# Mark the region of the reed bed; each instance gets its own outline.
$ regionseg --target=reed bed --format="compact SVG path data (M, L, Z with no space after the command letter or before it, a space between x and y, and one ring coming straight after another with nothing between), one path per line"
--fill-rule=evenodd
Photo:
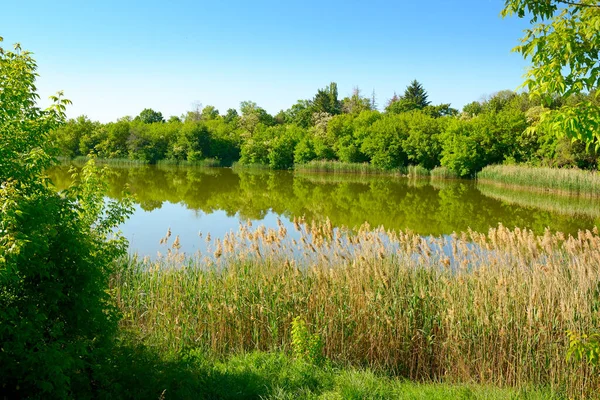
M221 161L217 159L213 158L209 158L205 159L192 161L184 160L169 160L171 159L159 160L156 165L166 165L189 166L194 166L215 168L221 166Z
M501 225L484 233L470 231L439 238L425 238L410 232L396 232L362 226L356 231L333 228L328 220L321 223L294 220L295 230L288 232L282 223L278 229L253 228L248 224L220 239L202 237L210 245L203 255L187 256L178 252L179 238L166 237L163 243L171 243L163 256L155 260L134 258L113 277L111 285L116 300L123 313L123 327L135 331L155 344L172 350L194 347L213 354L224 355L252 350L289 351L291 320L300 315L323 340L325 356L336 362L372 368L419 381L471 382L518 388L542 385L572 398L591 395L600 390L600 376L582 363L567 362L567 330L590 333L600 328L600 237L597 231L581 231L574 237L548 231L538 236L527 230L509 230Z
M272 169L269 165L265 164L254 163L250 164L237 162L233 162L231 167L233 168L231 169L246 170L272 170Z
M446 167L437 167L430 171L430 175L432 179L459 179L460 177L455 172L450 170Z
M558 194L551 196L545 193L537 191L515 189L493 183L477 182L477 189L484 195L507 203L540 209L567 215L582 215L589 216L593 218L600 218L600 202L597 198L586 196L578 196L562 195Z
M100 164L114 166L132 166L147 165L150 163L145 160L137 160L126 158L112 158L108 159L102 158L95 158L95 163ZM69 162L76 163L85 163L89 161L90 157L84 156L79 156L69 160Z
M476 175L478 180L487 181L491 181L513 186L536 187L545 190L549 190L569 192L591 195L600 195L600 173L592 171L588 171L575 169L540 167L532 167L520 165L494 165L486 167Z
M347 173L352 174L406 174L406 168L391 170L386 170L372 165L368 163L349 163L337 161L323 160L315 160L302 164L296 164L294 168L298 172L317 172L324 173L322 172L343 174Z
M430 170L427 169L419 165L409 165L407 168L407 176L411 178L429 178L430 174Z

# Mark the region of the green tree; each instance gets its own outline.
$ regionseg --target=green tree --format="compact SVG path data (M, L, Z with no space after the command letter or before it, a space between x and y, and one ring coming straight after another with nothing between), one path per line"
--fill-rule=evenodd
M230 110L229 108L224 116L224 119L226 123L232 123L238 120L239 118L239 116L237 110L230 108Z
M407 87L405 90L403 97L404 100L416 105L418 109L423 109L431 103L428 100L428 95L421 83L414 79Z
M531 61L523 86L528 88L531 96L541 98L545 105L550 105L558 95L566 98L585 91L592 92L600 86L600 34L600 4L595 0L505 0L505 6L502 12L503 17L516 15L520 18L529 17L533 28L526 30L520 45L512 49ZM595 143L596 149L600 146L600 107L592 101L582 101L571 105L564 105L556 110L548 110L543 114L539 124L546 124L557 134L579 139L589 144Z
M219 115L219 111L214 106L208 105L210 106L207 106L202 109L201 116L202 120L211 120L215 119L220 116Z
M317 93L312 101L312 113L327 113L331 115L336 115L341 113L341 103L338 99L338 94L337 83L331 82L328 86L323 89L319 89Z
M158 112L148 108L145 108L135 119L147 124L164 122L164 120L163 116L161 112Z
M65 122L65 106L71 103L60 95L52 97L53 105L44 111L35 105L38 98L35 86L36 64L31 55L17 45L14 51L0 51L0 225L0 396L7 398L89 398L101 380L117 326L117 314L108 295L108 281L115 259L126 254L126 242L113 231L130 210L130 205L112 202L105 203L102 190L107 180L95 173L92 164L85 168L76 186L57 194L43 174L53 164L55 151L48 133Z
M373 110L374 100L362 96L359 87L355 87L351 96L343 99L341 105L343 113L354 114L358 114L363 111Z

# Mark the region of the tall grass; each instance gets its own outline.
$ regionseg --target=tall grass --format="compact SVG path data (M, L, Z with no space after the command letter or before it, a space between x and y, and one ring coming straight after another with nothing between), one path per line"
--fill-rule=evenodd
M205 159L192 161L182 160L173 160L169 159L159 160L156 165L167 165L188 166L211 167L221 167L221 161L217 159L213 158L209 158Z
M600 173L592 171L587 171L576 169L563 169L543 167L533 167L517 165L494 165L485 167L482 171L477 174L477 179L484 181L492 181L507 185L534 187L538 187L545 190L553 190L579 193L583 194L596 195L600 194Z
M565 331L594 332L600 325L600 238L597 231L582 231L575 238L548 232L538 237L528 230L510 230L500 226L485 233L468 232L431 240L409 232L388 232L363 226L356 232L334 229L328 221L310 224L295 220L297 232L288 233L282 224L277 230L242 226L222 239L203 238L211 245L205 253L191 258L178 253L178 237L162 257L155 261L134 259L113 277L112 288L124 316L123 325L168 350L194 346L212 354L223 355L251 350L287 351L290 341L290 325L293 318L300 315L323 338L325 356L337 362L370 367L417 380L443 380L451 382L470 382L517 387L546 385L574 397L591 394L600 388L600 376L584 365L565 361L568 344Z
M269 165L256 163L252 164L241 163L236 161L232 163L232 169L245 170L270 170L272 169Z
M450 170L446 167L437 167L432 170L431 169L430 175L432 179L457 179L460 177L455 172Z
M413 178L428 178L430 175L430 171L427 169L419 165L409 165L407 168L407 173L408 177Z
M545 193L538 191L516 189L493 183L477 182L477 188L483 195L512 204L540 209L567 215L585 215L594 218L600 218L600 202L597 198L588 196L573 196L556 194L551 196Z
M137 160L126 158L113 158L109 159L99 158L95 158L96 163L99 164L115 166L131 166L148 165L150 162L143 160ZM63 162L71 162L76 164L81 163L87 162L90 158L86 156L79 156L72 159L62 159Z
M316 160L302 164L295 164L295 170L299 172L333 173L368 174L406 174L405 168L394 170L386 170L372 165L368 163L349 163L337 161L321 160Z

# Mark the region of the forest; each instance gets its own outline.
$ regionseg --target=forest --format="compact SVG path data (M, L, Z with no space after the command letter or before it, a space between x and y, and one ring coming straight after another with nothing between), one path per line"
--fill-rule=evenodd
M558 135L540 117L544 112L587 101L599 106L600 98L593 92L567 97L555 96L549 105L526 94L505 90L465 105L461 112L447 104L432 105L422 84L415 80L409 84L401 95L396 95L388 101L383 111L378 110L374 92L371 97L363 96L357 87L351 95L340 100L336 82L318 90L312 99L302 100L273 116L254 102L248 101L240 103L240 112L232 108L222 114L213 106L199 107L181 116L172 116L166 120L160 111L145 109L136 117L127 116L106 124L92 121L84 116L69 120L51 134L63 157L71 159L93 155L99 158L145 163L202 164L228 166L235 162L243 165L262 166L274 169L288 169L317 160L329 160L344 163L367 163L378 170L390 171L411 165L431 170L442 165L458 177L471 177L487 165L498 164L526 164L534 166L569 167L597 169L599 155L581 139Z

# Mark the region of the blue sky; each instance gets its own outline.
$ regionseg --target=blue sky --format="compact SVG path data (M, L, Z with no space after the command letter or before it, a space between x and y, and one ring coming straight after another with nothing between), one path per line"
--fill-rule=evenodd
M308 1L296 2L268 1L151 1L137 2L108 0L100 2L58 1L6 1L1 7L0 36L5 37L4 48L17 42L34 53L39 66L38 90L43 99L61 89L74 103L68 113L71 118L82 114L105 123L125 115L135 116L146 106L160 111L166 116L183 114L197 103L216 106L223 114L229 108L238 108L240 101L253 100L272 114L287 108L300 99L311 98L318 89L333 81L338 83L340 97L347 96L356 85L368 96L374 89L380 109L396 90L400 94L414 78L423 84L433 103L450 102L456 108L500 90L518 88L527 63L510 49L516 45L529 21L499 17L504 0L352 1Z

